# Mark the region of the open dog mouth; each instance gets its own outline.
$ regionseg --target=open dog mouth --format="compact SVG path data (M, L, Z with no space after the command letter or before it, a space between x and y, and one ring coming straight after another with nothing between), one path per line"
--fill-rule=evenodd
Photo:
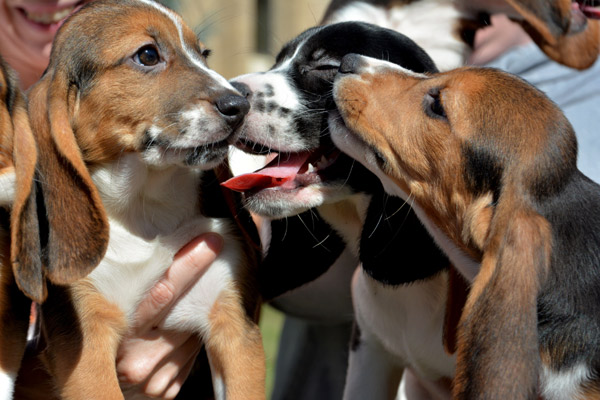
M588 18L593 19L600 19L600 0L574 0L572 3L573 12L580 12Z
M331 145L308 151L292 153L286 152L278 152L273 149L269 152L271 160L267 165L257 171L236 176L222 183L223 186L236 191L247 193L255 193L261 190L273 188L284 190L294 190L311 185L323 183L338 175L334 170L341 153L338 149ZM240 147L247 149L249 147L260 147L247 142Z

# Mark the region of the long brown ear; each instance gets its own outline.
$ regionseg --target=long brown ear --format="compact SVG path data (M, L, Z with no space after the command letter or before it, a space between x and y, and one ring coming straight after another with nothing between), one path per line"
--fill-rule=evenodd
M37 150L27 114L24 99L18 98L13 117L14 136L13 143L13 158L15 166L16 186L14 199L11 212L11 261L16 282L20 289L33 300L39 302L45 300L46 292L42 270L40 238L37 218L36 195L34 183L37 154Z
M47 225L41 234L44 250L45 276L54 283L65 284L86 276L99 262L105 253L108 241L108 222L97 190L92 181L73 132L69 112L76 105L68 103L75 101L73 96L69 98L70 86L65 73L57 72L53 74L49 71L42 80L33 89L30 95L29 108L33 131L39 148L38 167L38 177L41 199L36 203L43 204L44 210L38 210L38 215L43 216L47 219ZM45 221L39 221L42 227ZM34 225L26 221L28 226Z
M523 21L518 21L544 53L553 60L569 67L579 69L586 69L594 63L600 53L600 21L588 20L586 28L576 31L571 15L571 1L564 0L560 1L538 0L507 0L523 17Z
M481 269L472 286L460 323L457 356L457 368L453 399L475 399L492 398L516 400L537 398L538 376L540 369L540 359L537 330L537 297L541 283L549 267L551 247L551 234L548 221L534 211L523 208L505 207L504 211L498 208L492 227L490 239L484 253Z

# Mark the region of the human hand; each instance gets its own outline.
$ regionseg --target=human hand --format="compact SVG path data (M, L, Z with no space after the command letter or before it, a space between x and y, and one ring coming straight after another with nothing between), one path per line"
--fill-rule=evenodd
M199 236L186 245L175 255L173 263L162 278L150 291L138 306L135 316L135 324L122 342L117 353L117 373L124 394L126 398L141 394L145 396L172 399L176 396L188 375L202 344L199 338L194 334L169 331L159 328L161 323L177 300L204 274L223 247L223 239L217 234L210 233Z

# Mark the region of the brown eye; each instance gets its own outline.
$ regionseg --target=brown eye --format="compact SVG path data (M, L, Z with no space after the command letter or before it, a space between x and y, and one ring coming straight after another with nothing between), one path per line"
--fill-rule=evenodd
M157 65L160 61L160 56L158 50L153 46L150 45L140 48L134 57L134 59L138 64L149 67Z

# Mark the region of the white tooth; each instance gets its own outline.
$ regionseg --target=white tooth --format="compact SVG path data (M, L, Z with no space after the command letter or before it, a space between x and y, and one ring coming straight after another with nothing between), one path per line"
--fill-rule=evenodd
M59 22L68 16L74 9L74 7L61 10L54 13L46 13L26 12L27 18L35 22L46 24L50 24Z
M316 168L310 163L308 164L307 173L311 173L316 171Z

